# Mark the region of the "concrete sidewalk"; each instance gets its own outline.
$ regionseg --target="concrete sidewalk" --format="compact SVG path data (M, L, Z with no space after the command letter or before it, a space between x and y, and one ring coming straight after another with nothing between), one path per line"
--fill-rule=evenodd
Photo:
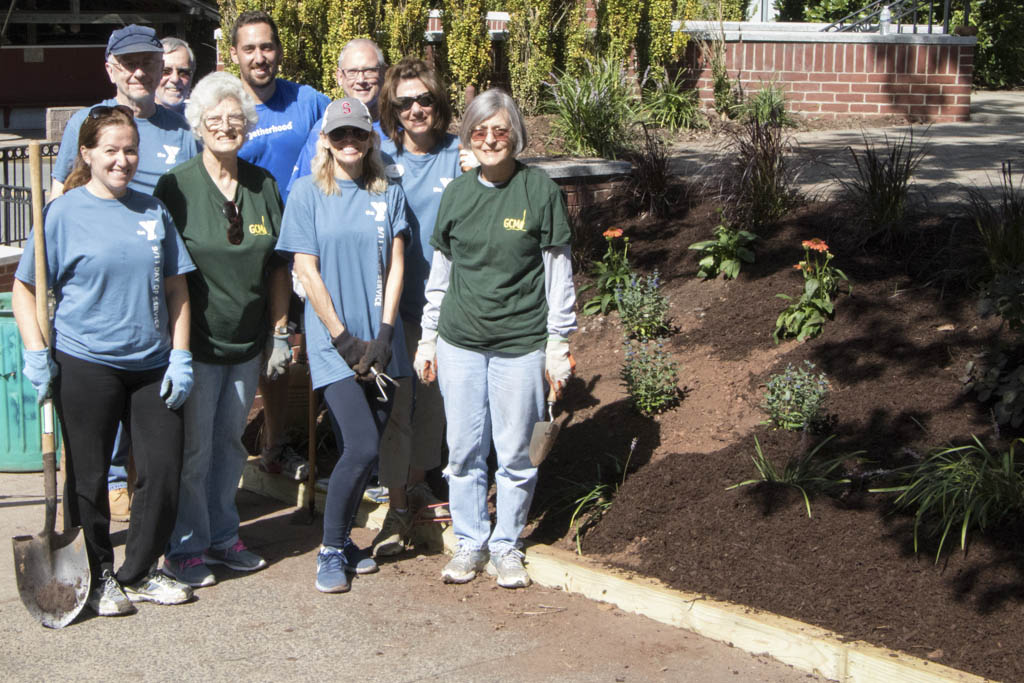
M1002 161L1011 161L1024 173L1024 91L986 91L973 94L971 122L913 126L915 148L923 142L927 152L914 176L914 186L925 193L930 202L948 207L962 200L965 187L976 186L985 191L999 181ZM791 134L795 150L790 167L798 172L798 188L806 196L824 199L835 197L841 188L836 178L848 179L854 176L855 168L849 149L863 151L865 137L879 149L884 149L886 136L891 142L906 134L910 126L897 127L798 132ZM681 174L697 179L710 178L725 171L733 156L720 144L698 144L680 145L672 149L673 168Z
M172 608L143 603L135 616L97 619L86 609L76 622L61 631L47 630L32 619L18 600L11 556L0 562L0 668L6 680L204 680L229 682L274 680L455 681L673 681L785 683L818 679L773 661L576 596L540 587L516 591L501 589L487 576L463 586L444 585L438 577L446 557L406 555L384 565L380 574L355 579L350 594L322 595L313 588L315 556L322 530L319 521L310 526L289 524L292 508L241 490L238 497L245 541L271 563L265 570L248 576L216 568L219 584L198 590L195 602ZM40 474L0 474L0 537L39 532L43 516ZM116 523L114 537L120 559L126 526ZM367 544L373 533L361 528L354 535L358 543Z

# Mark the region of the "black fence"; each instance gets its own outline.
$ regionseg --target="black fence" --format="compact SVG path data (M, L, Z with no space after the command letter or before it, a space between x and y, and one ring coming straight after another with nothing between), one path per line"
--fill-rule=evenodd
M32 215L32 203L28 144L0 147L0 244L20 247L26 238L31 227ZM49 188L52 164L61 145L57 142L46 142L41 145L43 185L44 192Z

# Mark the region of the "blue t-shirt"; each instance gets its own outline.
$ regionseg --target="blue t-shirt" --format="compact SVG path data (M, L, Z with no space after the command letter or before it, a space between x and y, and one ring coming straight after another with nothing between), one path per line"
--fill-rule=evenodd
M293 167L287 186L286 191L290 191L294 183L298 178L310 175L311 171L311 163L316 154L317 148L317 141L322 128L322 118L311 130ZM382 141L388 140L381 129L379 121L374 121L372 125Z
M393 239L400 234L408 238L405 195L400 186L390 183L382 195L371 194L360 182L337 180L342 194L328 196L313 184L311 175L296 182L284 213L276 250L290 256L295 253L309 254L318 257L320 274L338 315L350 334L364 340L373 340L379 331L382 317L384 289ZM320 388L355 374L332 345L330 336L307 297L304 316L307 352L314 388ZM405 348L400 318L396 320L392 358L386 373L393 377L410 376L411 367Z
M300 85L278 77L274 94L267 102L256 104L259 121L247 134L247 140L239 152L239 157L270 171L282 192L282 199L286 199L289 182L295 162L310 131L317 126L330 101L327 96L306 85Z
M420 155L398 150L390 139L382 143L382 152L392 158L392 163L386 167L385 171L389 178L403 187L408 204L411 235L406 245L404 285L400 305L400 313L402 320L420 322L426 302L425 289L434 250L429 242L434 230L434 225L443 192L448 183L461 174L459 155L459 138L448 133L429 153Z
M184 117L164 107L157 105L154 114L148 118L135 118L139 133L139 166L128 187L151 195L160 176L178 164L188 160L197 154L197 144ZM77 111L70 119L64 131L59 151L51 172L52 177L61 183L65 182L73 167L79 151L78 139L81 126L92 107ZM113 106L119 103L114 99L107 99L97 105Z
M167 364L172 345L164 279L194 270L193 264L164 205L153 196L130 189L120 200L95 197L86 187L80 185L47 205L44 218L48 284L54 288L57 303L54 326L54 348L80 359L132 371L153 369ZM34 287L34 249L25 249L14 277Z

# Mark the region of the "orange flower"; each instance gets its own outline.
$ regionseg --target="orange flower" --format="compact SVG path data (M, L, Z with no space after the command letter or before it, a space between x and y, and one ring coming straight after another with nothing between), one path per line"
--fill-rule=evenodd
M604 237L609 239L621 237L623 234L623 230L620 228L610 228L602 233Z
M822 240L818 238L815 238L811 240L806 240L802 242L802 247L820 252L824 252L828 251L828 245Z
M803 264L803 262L801 262L794 265L793 268L797 270L802 270Z

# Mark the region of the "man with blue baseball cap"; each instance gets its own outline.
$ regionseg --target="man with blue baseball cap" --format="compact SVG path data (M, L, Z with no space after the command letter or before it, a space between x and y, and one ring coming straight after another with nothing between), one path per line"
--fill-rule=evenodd
M139 166L129 186L138 191L151 195L160 176L178 164L188 160L197 154L196 142L185 119L179 114L156 104L156 91L162 76L164 47L152 28L133 24L113 31L108 40L105 67L111 81L117 89L115 97L97 104L107 106L124 105L133 110L139 134ZM130 515L127 468L129 447L126 427L123 422L117 433L108 482L111 520L127 522ZM87 107L75 113L65 128L58 155L53 165L50 195L51 200L63 194L63 184L79 156L79 129L92 107Z
M134 113L140 137L138 169L130 185L133 189L151 194L159 177L176 165L189 159L197 153L196 143L184 118L180 115L156 104L155 95L162 76L164 47L151 27L132 24L113 31L107 43L105 68L112 84L116 87L116 96L98 104L109 106L120 104L129 107ZM53 166L50 199L63 194L63 184L70 173L79 154L78 145L79 128L92 107L81 110L73 115L64 131L58 156Z

